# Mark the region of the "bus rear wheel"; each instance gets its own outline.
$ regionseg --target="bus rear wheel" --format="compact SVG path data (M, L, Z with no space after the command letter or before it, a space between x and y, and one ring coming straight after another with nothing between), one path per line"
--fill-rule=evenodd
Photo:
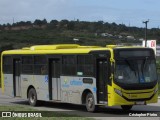
M95 104L95 102L94 97L92 93L88 93L86 97L86 107L87 111L91 112L95 112L97 107Z
M124 111L128 111L131 110L131 109L133 105L121 105L121 107Z
M28 93L28 100L30 105L32 106L36 106L38 102L37 99L37 94L34 88L31 88Z

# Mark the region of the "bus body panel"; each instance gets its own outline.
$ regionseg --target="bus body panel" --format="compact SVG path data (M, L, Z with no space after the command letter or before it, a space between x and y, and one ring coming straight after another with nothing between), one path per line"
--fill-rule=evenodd
M64 102L78 104L82 104L82 93L87 89L91 91L93 93L96 104L97 104L96 86L96 79L91 77L81 77L61 76L61 77L59 80L61 84L60 85L60 90L61 90L59 95L60 99L59 98L60 102ZM40 75L25 75L21 74L21 92L22 98L27 99L27 91L30 86L33 86L35 89L37 93L37 99L40 100L49 101L48 84L48 79L46 79L46 76ZM7 75L9 74L4 74L5 78L5 92L3 92L7 95L14 97L13 90L13 74ZM83 83L83 79L88 79L93 80L93 83ZM57 90L52 90L53 94L57 94ZM55 101L54 96L52 101ZM53 89L55 89L55 85L54 84Z
M37 95L38 100L49 100L48 95L48 81L47 81L45 76L43 75L23 75L22 73L21 77L22 81L22 89L21 87L22 91L22 98L27 98L27 91L30 86L33 86L35 88Z
M8 95L12 97L14 96L13 85L13 74L3 74L4 84L4 94Z
M112 83L113 85L112 87L108 86L110 95L109 98L109 104L108 104L109 106L122 105L133 105L153 103L156 103L158 99L158 92L154 90L157 90L158 88L158 83L153 89L137 90L124 90L118 86L116 84ZM123 93L120 95L115 92L115 89L119 90ZM125 93L128 92L128 94ZM141 100L138 100L139 99Z
M65 76L61 76L61 88L62 92L61 90L62 94L61 92L62 98L62 102L65 102L78 104L82 104L82 97L83 97L82 95L84 90L88 90L87 89L91 91L94 96L95 102L97 104L96 86L96 79L92 77L77 77ZM85 79L91 80L94 82L92 83L84 83L83 80Z
M49 99L48 83L48 75L34 75L35 85L34 85L36 89L37 93L37 96L39 100L43 100L48 101Z

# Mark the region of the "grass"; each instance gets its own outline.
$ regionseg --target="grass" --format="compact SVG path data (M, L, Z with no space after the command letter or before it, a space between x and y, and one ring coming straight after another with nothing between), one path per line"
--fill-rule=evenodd
M79 120L94 120L90 118L81 117L76 115L70 115L62 113L60 113L52 111L53 112L48 111L44 112L45 111L41 112L43 111L33 109L27 106L15 105L17 106L0 106L0 111L4 111L8 112L10 111L15 112L17 111L19 113L31 112L40 113L42 112L42 117L33 118L29 118L25 117L22 118L20 117L4 118L0 118L2 120L32 120L30 119L39 120L54 120L52 119L57 120L76 120L74 119ZM50 117L43 117L44 116L52 116Z

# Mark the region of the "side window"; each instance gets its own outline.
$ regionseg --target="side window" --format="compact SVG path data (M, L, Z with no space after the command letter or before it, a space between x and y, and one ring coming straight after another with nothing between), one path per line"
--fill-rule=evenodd
M22 74L33 74L33 56L22 56Z
M34 74L39 75L46 75L48 72L47 62L47 58L46 55L37 55L35 56L34 57Z
M78 61L77 66L77 74L81 75L92 76L94 75L94 57L91 55L78 55L77 60Z
M3 62L2 60L3 64L3 73L6 74L12 74L13 72L13 71L12 67L13 69L12 56L3 56Z
M63 55L62 62L62 74L65 75L76 75L76 56L74 55L65 55L64 57Z

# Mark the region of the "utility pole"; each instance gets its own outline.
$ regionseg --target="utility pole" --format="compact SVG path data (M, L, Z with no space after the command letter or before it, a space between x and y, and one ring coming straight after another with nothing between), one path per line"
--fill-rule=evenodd
M145 25L145 47L147 47L147 25L149 21L148 19L147 21L143 21L143 22Z

